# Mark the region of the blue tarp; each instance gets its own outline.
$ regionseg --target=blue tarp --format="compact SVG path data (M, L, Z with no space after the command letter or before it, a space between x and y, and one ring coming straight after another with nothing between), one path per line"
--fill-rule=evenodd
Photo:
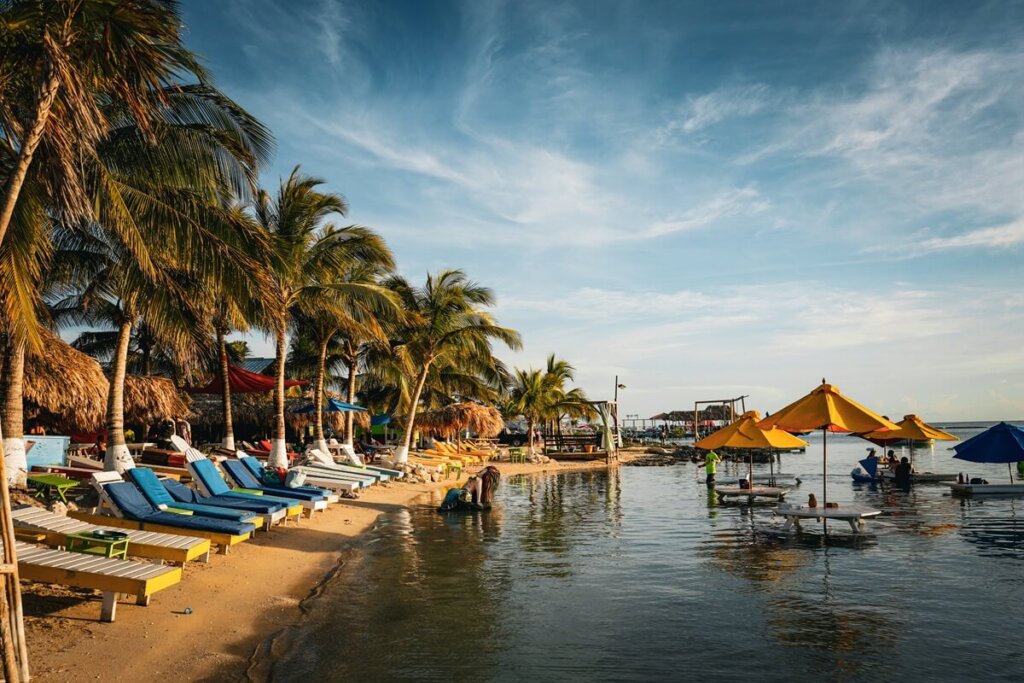
M371 418L371 425L374 426L386 425L390 424L391 420L391 416L387 414L379 414Z
M368 410L361 406L341 401L332 397L330 397L322 411L327 413L334 412L341 412L358 411L365 412ZM309 404L292 412L295 414L309 414L315 412L315 404Z
M1024 429L1007 423L1002 422L953 447L956 452L953 458L979 463L1011 463L1024 460Z

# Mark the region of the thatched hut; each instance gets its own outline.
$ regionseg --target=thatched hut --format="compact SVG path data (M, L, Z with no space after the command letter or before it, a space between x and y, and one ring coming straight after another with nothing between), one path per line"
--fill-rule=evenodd
M104 423L109 383L99 363L91 356L75 349L50 331L43 329L39 331L43 338L42 351L37 353L28 352L25 363L24 392L25 415L30 419L36 419L51 428L61 432L90 431L101 428Z
M426 435L446 436L467 431L474 433L482 437L492 437L500 434L504 427L504 421L499 411L493 407L470 402L462 402L448 405L435 410L427 411L416 416L416 427Z
M154 420L170 418L189 418L193 413L170 378L165 377L128 375L125 379L124 396L125 423L146 424Z

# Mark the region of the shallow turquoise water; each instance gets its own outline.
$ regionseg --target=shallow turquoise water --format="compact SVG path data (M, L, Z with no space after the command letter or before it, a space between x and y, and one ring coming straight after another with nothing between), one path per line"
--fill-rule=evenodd
M387 516L317 601L285 653L273 663L274 680L452 681L572 681L735 680L744 675L767 681L842 680L1020 680L1024 669L1020 606L1024 591L1024 498L961 502L940 486L920 486L909 493L852 484L848 472L864 453L865 443L849 437L830 437L829 498L873 505L886 512L870 538L852 543L843 528L826 543L819 534L796 539L775 534L769 506L716 505L693 465L517 477L502 483L497 510L479 515L438 515L431 504ZM806 476L791 498L799 501L822 487L819 437L805 454L784 456L783 470ZM966 469L943 446L917 453L919 466L954 472ZM971 474L1006 480L1005 468L970 466Z

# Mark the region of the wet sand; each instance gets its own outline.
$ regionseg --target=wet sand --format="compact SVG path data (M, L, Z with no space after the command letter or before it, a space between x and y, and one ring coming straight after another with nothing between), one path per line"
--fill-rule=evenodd
M255 538L232 548L230 555L214 555L209 564L187 563L181 583L154 595L150 607L139 607L129 600L120 601L115 624L99 623L100 594L23 582L27 635L33 681L102 680L222 681L246 679L250 659L259 646L280 630L302 618L300 603L341 560L356 538L371 528L380 515L401 509L426 494L454 485L452 480L435 483L376 486L362 492L359 500L344 500L300 525L257 534ZM602 462L527 464L496 463L504 478L514 474L600 468L607 465Z

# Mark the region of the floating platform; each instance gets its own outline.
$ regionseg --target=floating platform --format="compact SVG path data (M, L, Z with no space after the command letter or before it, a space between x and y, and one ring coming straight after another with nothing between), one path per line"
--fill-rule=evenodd
M744 488L737 486L716 486L715 491L720 498L732 497L741 498L746 498L751 501L756 499L781 500L791 490L787 488L756 485L750 488Z
M915 484L952 482L956 480L957 474L934 473L928 472L911 473L911 482ZM895 474L889 470L879 470L878 477L883 480L894 480Z
M844 503L835 508L817 507L812 508L805 505L794 505L782 503L774 510L774 514L785 517L786 521L785 528L794 527L800 531L800 521L810 519L821 521L831 519L848 522L854 534L863 533L865 526L865 520L881 515L881 511L876 509L861 505L849 503Z
M1012 484L961 484L954 482L952 483L947 483L954 495L970 496L979 495L1024 495L1024 483Z

